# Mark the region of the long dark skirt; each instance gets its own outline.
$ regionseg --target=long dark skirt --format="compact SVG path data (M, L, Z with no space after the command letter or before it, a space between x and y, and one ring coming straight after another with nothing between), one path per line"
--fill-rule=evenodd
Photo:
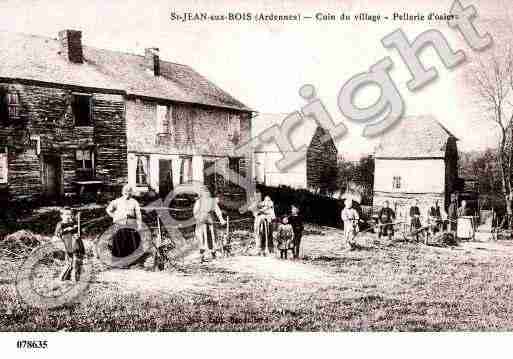
M141 243L141 238L139 234L136 229L130 228L121 228L113 235L112 240L112 254L114 257L123 258L129 256L135 252Z

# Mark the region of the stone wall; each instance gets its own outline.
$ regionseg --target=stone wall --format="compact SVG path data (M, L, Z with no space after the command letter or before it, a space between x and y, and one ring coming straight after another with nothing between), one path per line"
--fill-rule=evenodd
M170 107L171 118L169 120L169 132L156 138L159 131L157 120L157 102L148 100L130 99L126 103L127 123L128 151L140 153L157 154L205 155L222 157L227 156L234 156L234 151L237 146L249 141L251 124L250 113L190 104L181 104L169 102L159 104ZM229 116L238 116L240 120L240 133L236 141L229 135Z

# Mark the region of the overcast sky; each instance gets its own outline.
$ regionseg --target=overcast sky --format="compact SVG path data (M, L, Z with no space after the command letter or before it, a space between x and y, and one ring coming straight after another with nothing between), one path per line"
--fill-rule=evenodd
M97 47L143 54L145 47L160 47L163 60L188 64L256 111L287 113L300 109L304 102L298 95L298 89L305 83L315 84L319 96L325 103L336 121L347 121L340 113L336 104L337 95L345 81L387 56L392 57L395 66L391 73L405 101L406 115L433 114L460 139L460 149L478 149L494 144L495 131L492 126L480 123L480 114L461 82L466 64L448 72L430 49L422 57L428 63L435 65L439 71L439 79L414 94L408 91L405 84L410 75L397 53L382 46L379 40L396 29L401 27L410 39L431 28L436 28L443 32L454 49L462 49L468 56L472 53L459 34L448 28L445 22L361 22L319 22L308 20L299 23L287 22L223 22L174 22L169 19L169 13L182 11L217 13L244 11L313 16L318 12L337 14L345 13L354 15L361 12L391 16L393 12L425 12L448 13L453 0L382 0L254 1L206 0L186 1L134 0L112 1L0 1L0 29L56 37L58 31L65 28L82 30L84 43ZM463 5L475 5L484 20L506 19L513 14L510 0L462 0ZM350 134L337 144L343 155L372 150L373 144L361 136L362 125L349 123ZM378 92L370 90L362 94L362 104L376 98Z

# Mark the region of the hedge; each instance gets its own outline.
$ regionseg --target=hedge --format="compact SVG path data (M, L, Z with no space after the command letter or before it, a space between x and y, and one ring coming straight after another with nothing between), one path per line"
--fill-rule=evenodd
M293 203L297 205L306 222L335 227L342 227L340 216L340 212L343 207L343 201L315 194L305 189L294 189L288 186L270 187L258 184L257 188L261 193L263 198L266 196L270 196L274 203L276 215L282 216L290 213L290 207Z

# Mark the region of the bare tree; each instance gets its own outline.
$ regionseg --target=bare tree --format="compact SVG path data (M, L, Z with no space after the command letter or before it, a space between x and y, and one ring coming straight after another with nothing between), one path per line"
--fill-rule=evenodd
M479 101L483 106L485 119L495 124L499 131L497 150L497 159L503 194L505 199L508 218L512 218L512 210L511 201L512 197L513 143L513 105L511 101L511 95L513 95L513 59L510 47L499 53L496 51L485 59L481 58L477 59L469 72L471 85L473 90L477 96Z

